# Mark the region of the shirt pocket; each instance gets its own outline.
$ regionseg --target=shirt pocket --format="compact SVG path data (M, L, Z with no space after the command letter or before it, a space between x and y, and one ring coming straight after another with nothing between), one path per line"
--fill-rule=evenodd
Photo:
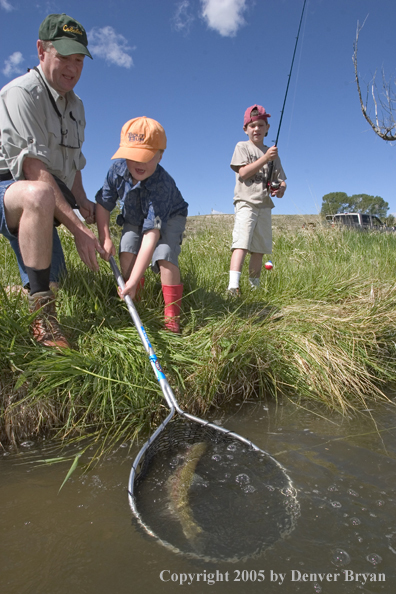
M62 152L63 150L60 145L62 141L61 126L61 122L60 118L49 118L46 123L47 127L47 146L37 146L38 155L42 154L47 160L49 169L55 171L61 172L64 167L64 158Z
M46 123L48 134L48 144L50 149L52 150L60 145L62 141L62 135L61 131L62 127L61 118L55 118L57 119L51 117L47 119Z

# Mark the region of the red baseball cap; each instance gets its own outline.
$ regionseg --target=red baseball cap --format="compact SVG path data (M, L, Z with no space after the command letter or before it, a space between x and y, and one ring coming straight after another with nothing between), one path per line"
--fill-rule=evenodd
M259 105L253 105L246 110L244 116L244 127L250 123L254 121L260 120L264 120L267 121L267 118L272 116L270 114L266 113L266 112L265 108ZM256 111L254 115L252 115L252 111Z

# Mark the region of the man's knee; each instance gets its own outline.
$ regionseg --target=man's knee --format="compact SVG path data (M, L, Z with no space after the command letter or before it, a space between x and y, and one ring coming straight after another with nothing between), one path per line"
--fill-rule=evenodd
M53 211L55 207L55 196L54 191L50 184L40 181L36 181L34 182L27 182L27 186L24 187L22 200L23 202L22 210L37 211L43 212L44 216L53 216Z
M15 211L19 211L21 213L25 210L34 210L38 209L53 210L55 206L55 196L54 191L50 184L42 181L18 181L10 186L6 191L4 197L4 204L7 212L11 214Z
M4 195L4 210L8 227L12 233L18 229L22 216L40 216L44 222L48 218L53 219L55 204L55 197L54 192L51 186L45 182L39 181L18 181L9 186Z

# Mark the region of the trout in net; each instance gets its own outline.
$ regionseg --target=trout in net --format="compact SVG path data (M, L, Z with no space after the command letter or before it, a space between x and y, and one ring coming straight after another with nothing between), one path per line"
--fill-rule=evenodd
M195 471L198 463L201 457L207 448L207 444L202 442L198 442L189 447L186 453L184 461L177 468L167 481L166 488L169 495L170 509L180 521L184 535L194 545L196 545L197 539L202 532L202 528L195 522L189 502L189 491L195 476Z

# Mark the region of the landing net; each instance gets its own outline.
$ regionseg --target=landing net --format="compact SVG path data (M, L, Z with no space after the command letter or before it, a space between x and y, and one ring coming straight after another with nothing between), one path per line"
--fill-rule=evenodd
M165 426L147 449L141 461L130 495L131 506L139 523L147 533L175 552L209 561L229 561L234 562L258 555L292 532L300 512L296 491L284 468L273 458L243 438L233 433L226 433L210 423L199 423L177 416Z

